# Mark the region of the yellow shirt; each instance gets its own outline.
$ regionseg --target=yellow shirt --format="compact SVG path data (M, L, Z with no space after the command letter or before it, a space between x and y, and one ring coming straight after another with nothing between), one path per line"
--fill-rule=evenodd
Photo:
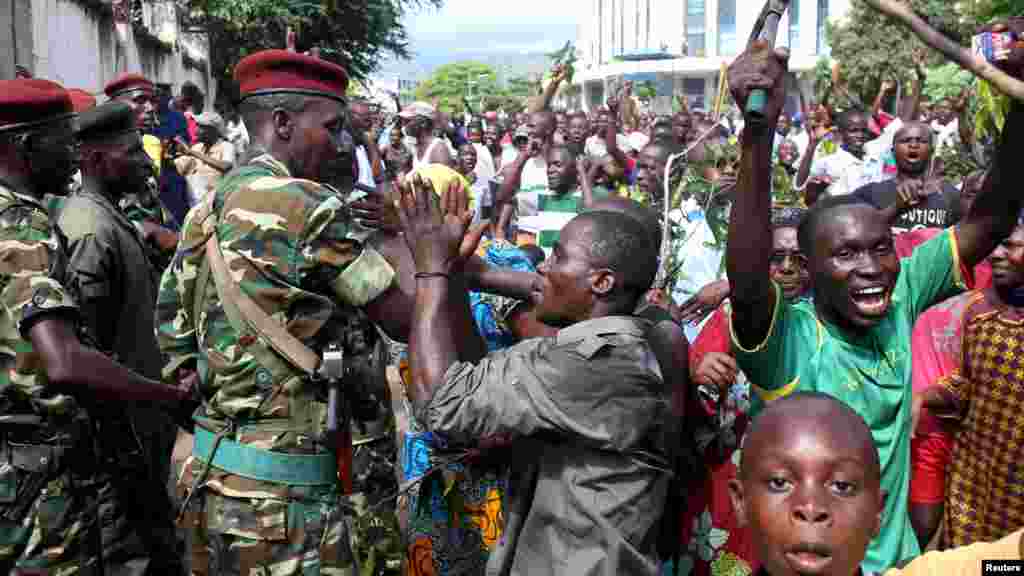
M159 139L152 135L147 134L142 136L144 149L153 161L156 171L156 176L159 177L162 161L162 145Z
M1024 529L1015 532L995 542L974 544L949 550L929 552L915 559L902 569L891 569L885 572L883 576L977 576L982 574L982 560L1018 560L1022 559L1021 540Z

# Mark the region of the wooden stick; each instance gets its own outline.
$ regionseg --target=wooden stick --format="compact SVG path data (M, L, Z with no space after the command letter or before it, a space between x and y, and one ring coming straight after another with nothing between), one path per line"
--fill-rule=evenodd
M947 58L978 77L987 81L1002 93L1018 100L1024 101L1024 82L1007 74L990 63L983 57L957 44L933 28L921 18L904 2L897 0L864 0L874 9L896 20L911 29L925 44L941 53Z
M724 107L725 94L728 89L727 78L727 64L723 62L720 67L719 82L714 106L713 119L717 122L721 115L723 105Z

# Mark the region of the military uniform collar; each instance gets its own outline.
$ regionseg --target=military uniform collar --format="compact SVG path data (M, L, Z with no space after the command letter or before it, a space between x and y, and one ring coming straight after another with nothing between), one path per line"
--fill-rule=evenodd
M275 176L287 178L292 178L290 171L285 164L275 158L269 153L264 153L252 158L249 162L250 165L255 165L264 167L272 171Z
M559 331L556 337L559 344L566 343L590 337L613 334L626 334L641 337L646 335L651 325L649 321L634 316L606 316L576 323Z

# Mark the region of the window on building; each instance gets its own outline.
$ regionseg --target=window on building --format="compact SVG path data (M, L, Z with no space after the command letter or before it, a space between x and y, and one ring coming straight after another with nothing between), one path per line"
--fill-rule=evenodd
M687 0L686 29L687 55L697 57L704 57L706 49L705 40L705 0Z
M688 104L691 110L697 108L706 109L705 104L705 87L706 83L704 78L686 78L684 81L684 93Z
M737 54L736 11L736 0L720 0L718 7L718 56L732 56Z
M800 15L799 10L800 4L800 0L791 0L789 7L789 22L788 45L791 52L795 52L799 50L800 44Z
M822 55L829 56L830 50L827 44L826 30L826 26L829 16L829 0L818 0L817 17L817 54Z

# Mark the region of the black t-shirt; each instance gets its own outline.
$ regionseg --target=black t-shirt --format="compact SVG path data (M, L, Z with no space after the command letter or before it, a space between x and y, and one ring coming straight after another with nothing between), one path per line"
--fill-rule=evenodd
M952 185L944 180L941 192L929 195L924 202L909 209L894 222L892 228L895 233L921 228L945 228L953 225L959 221L959 191ZM879 209L886 209L898 200L896 178L870 184L856 190L853 195Z

